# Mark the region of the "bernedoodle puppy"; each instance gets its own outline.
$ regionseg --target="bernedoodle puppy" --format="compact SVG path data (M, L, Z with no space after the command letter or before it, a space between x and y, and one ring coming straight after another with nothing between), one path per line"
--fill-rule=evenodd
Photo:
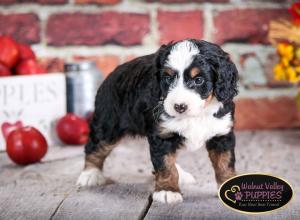
M132 136L146 137L149 143L151 159L153 165L155 178L155 190L153 194L153 200L168 203L183 201L178 182L195 182L193 176L181 168L176 162L176 151L182 147L192 151L196 150L205 145L214 169L218 185L235 175L235 156L234 152L235 138L233 127L235 105L232 99L238 94L237 87L238 73L234 64L230 59L229 55L216 45L202 40L188 39L178 42L174 42L161 46L156 53L140 57L121 65L115 69L103 83L99 89L96 98L94 115L90 125L91 132L89 140L85 147L85 167L77 182L79 186L102 185L105 181L102 170L105 159L122 138Z

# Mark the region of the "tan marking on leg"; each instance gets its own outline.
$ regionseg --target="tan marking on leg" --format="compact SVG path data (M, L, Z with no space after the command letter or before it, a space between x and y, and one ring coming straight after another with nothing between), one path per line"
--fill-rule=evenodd
M159 191L163 190L167 191L180 192L179 186L178 181L179 183L179 177L177 169L175 165L176 159L176 155L174 154L169 154L171 155L166 155L164 159L165 165L165 169L155 172L155 181L156 179L155 187L155 191Z
M94 152L86 155L85 160L85 170L91 168L97 168L101 170L103 169L103 165L106 158L110 153L116 145L116 144L107 145L103 144Z
M229 166L231 158L231 152L229 151L223 152L221 153L214 150L209 150L208 153L214 169L215 171L215 175L218 185L220 185L228 179L236 175L234 167L231 167Z

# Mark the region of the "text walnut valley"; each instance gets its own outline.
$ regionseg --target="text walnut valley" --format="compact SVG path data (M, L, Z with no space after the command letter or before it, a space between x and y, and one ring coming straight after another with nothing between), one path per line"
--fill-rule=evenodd
M241 190L243 198L244 199L246 200L251 199L281 199L282 197L282 193L284 190L284 185L277 183L279 182L267 183L267 182L259 184L254 184L252 181L251 184L247 183L241 183Z

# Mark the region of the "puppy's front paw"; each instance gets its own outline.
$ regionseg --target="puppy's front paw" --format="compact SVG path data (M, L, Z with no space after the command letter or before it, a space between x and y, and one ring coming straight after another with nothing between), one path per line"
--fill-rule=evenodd
M154 192L152 197L154 201L158 201L158 202L171 204L172 203L182 202L183 200L183 198L181 194L177 192L167 191L161 190L163 191Z
M82 187L87 186L91 186L102 185L105 183L105 179L102 173L99 169L95 168L91 168L83 171L82 172L79 177L77 181L76 185Z

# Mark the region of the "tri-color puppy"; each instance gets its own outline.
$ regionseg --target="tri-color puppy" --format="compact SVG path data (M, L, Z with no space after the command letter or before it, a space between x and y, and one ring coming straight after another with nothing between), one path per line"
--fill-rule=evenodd
M85 145L85 167L78 180L77 184L83 186L102 185L105 181L102 172L103 164L105 159L121 139L127 136L142 136L147 138L150 146L150 153L155 175L155 190L153 194L153 200L168 203L183 201L179 186L179 182L194 182L193 176L183 170L176 162L176 151L184 146L189 150L196 150L205 145L215 172L216 180L219 185L227 179L235 175L235 156L234 152L235 142L235 136L233 131L234 111L235 107L232 99L237 95L237 83L238 73L234 63L230 60L229 55L216 45L205 41L189 39L161 46L156 53L138 58L117 67L102 84L97 93L95 105L95 112L90 126L91 130L89 142Z

